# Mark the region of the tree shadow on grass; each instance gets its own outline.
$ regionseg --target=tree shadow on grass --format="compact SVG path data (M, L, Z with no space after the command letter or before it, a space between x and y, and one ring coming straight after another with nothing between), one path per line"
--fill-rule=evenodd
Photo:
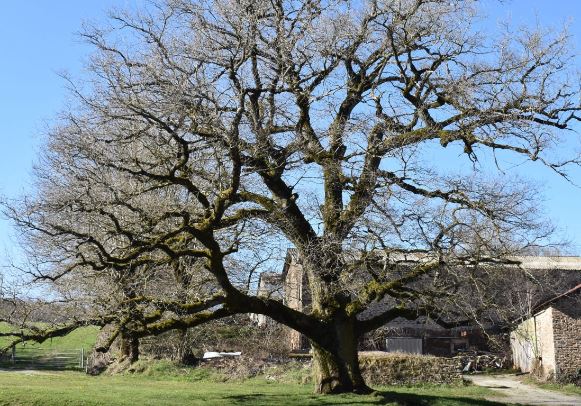
M497 402L480 399L476 399L468 397L454 397L430 395L419 395L406 393L386 392L376 392L375 396L381 399L376 404L392 404L400 406L417 406L444 405L463 405L486 406L497 406L506 405L506 403Z
M370 396L312 395L308 396L289 394L264 394L260 393L233 395L223 397L229 404L248 405L364 405L422 406L428 406L437 405L442 406L446 405L465 406L499 406L506 405L506 403L502 403L466 397L453 397L429 395L404 394L395 392L379 391Z

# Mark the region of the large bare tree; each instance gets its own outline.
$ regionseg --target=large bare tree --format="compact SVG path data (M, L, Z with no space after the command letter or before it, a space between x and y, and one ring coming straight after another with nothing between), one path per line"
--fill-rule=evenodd
M523 248L543 244L549 230L539 216L533 188L521 179L512 180L500 170L495 178L482 162L511 159L534 161L564 176L577 157L563 157L554 151L574 133L568 130L579 112L579 85L566 34L535 29L500 32L493 38L474 29L478 3L467 0L288 1L284 0L166 0L135 13L113 12L109 27L87 28L83 35L96 49L89 66L92 79L88 88L72 87L78 103L49 134L44 159L38 170L39 193L7 211L23 231L37 265L35 276L62 284L90 277L118 293L90 322L117 323L120 332L139 337L192 326L239 313L261 313L306 335L313 345L317 392L368 392L356 359L358 338L393 318L426 316L444 322L441 311L462 313L459 284L475 284L464 292L490 292L474 282L487 270L477 265L501 261ZM313 306L301 313L277 300L252 295L252 276L272 266L278 251L295 246L307 276ZM369 319L360 315L376 302L393 303ZM169 281L176 287L171 294L150 281Z

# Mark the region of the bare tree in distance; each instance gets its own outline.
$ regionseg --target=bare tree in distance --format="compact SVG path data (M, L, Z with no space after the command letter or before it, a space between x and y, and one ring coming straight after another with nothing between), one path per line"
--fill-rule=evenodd
M369 392L358 367L357 342L360 336L395 318L428 316L444 323L443 312L463 313L459 285L476 295L483 264L512 262L506 259L526 248L546 245L552 230L539 211L535 187L521 179L485 169L484 161L531 160L567 178L567 167L579 164L579 156L564 157L558 147L569 146L570 126L579 119L579 84L567 34L540 29L500 32L493 36L477 32L473 24L479 13L477 1L445 0L325 1L170 0L153 4L136 13L112 12L109 27L87 27L83 36L96 50L90 62L90 89L71 88L78 102L49 134L42 162L37 171L38 193L4 210L22 231L36 263L35 277L57 283L94 279L106 289L135 286L131 293L122 293L88 319L95 324L113 323L134 337L154 335L242 313L263 314L306 335L312 344L318 393ZM302 313L274 299L253 296L248 277L272 266L272 258L288 246L295 247L306 272L313 306ZM178 264L188 273L168 290L147 287L150 280L167 280ZM394 305L369 319L359 317L369 306L390 297Z

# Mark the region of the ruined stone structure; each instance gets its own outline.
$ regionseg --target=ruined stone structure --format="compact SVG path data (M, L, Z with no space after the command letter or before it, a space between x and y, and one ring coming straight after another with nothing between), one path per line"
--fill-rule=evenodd
M535 308L531 317L523 321L511 334L511 344L514 366L525 372L531 372L543 379L554 379L560 381L581 380L581 283L574 288L543 303Z
M265 297L279 300L283 300L283 276L278 273L265 273L267 272L261 274L258 284L257 295L259 297ZM251 314L250 318L260 326L261 326L267 323L269 319L265 315L259 314Z

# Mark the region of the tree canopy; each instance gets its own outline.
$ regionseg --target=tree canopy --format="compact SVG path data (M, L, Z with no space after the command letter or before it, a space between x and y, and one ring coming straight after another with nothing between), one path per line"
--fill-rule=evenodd
M114 323L119 333L139 337L192 326L238 313L261 313L306 335L313 344L320 392L367 391L357 364L357 338L395 317L415 318L425 314L439 320L441 310L463 313L454 292L472 281L479 264L503 263L514 254L546 242L551 229L539 213L534 187L522 180L482 170L481 161L509 155L536 162L567 177L567 167L579 163L577 155L566 157L557 150L574 133L568 130L579 117L579 82L566 33L524 29L495 34L478 32L473 22L479 17L478 2L466 0L285 1L281 0L166 0L134 13L112 12L108 27L86 27L83 36L94 48L87 87L70 83L77 102L50 131L37 173L38 192L5 210L24 233L24 241L36 266L30 272L72 296L91 302L91 323ZM291 246L299 252L313 302L310 311L300 312L275 299L254 296L253 281ZM370 321L357 318L369 305L390 298L394 304Z

